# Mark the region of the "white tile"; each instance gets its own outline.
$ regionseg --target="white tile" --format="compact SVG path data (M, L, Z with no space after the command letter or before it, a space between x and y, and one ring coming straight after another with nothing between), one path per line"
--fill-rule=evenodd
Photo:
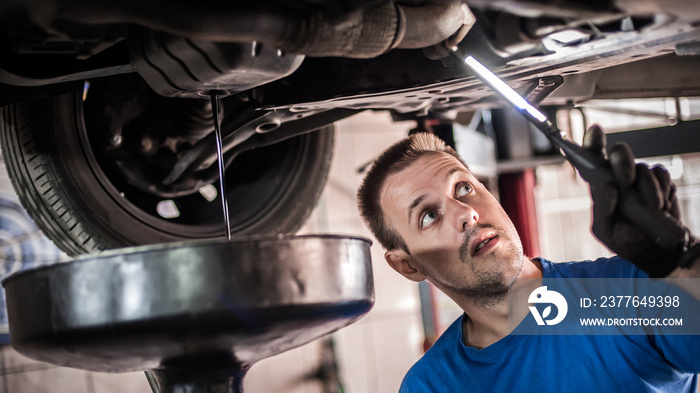
M423 334L418 293L415 284L402 277L387 265L383 259L373 261L380 264L379 271L386 270L375 277L375 293L378 301L370 312L354 324L347 327L334 334L337 339L336 347L341 369L341 378L347 393L365 393L397 391L400 382L408 369L422 355Z
M2 349L6 369L25 365L41 363L36 360L27 357L21 354L15 350L10 346L3 346Z
M374 280L375 282L375 304L373 308L374 316L379 314L390 316L420 314L420 300L418 286L415 282L408 280L390 267L383 257L383 251L379 245L373 246L372 255Z
M405 316L380 320L374 318L364 318L360 321L336 333L336 345L341 374L341 379L347 393L373 393L396 392L407 370L420 358L422 351L423 334L419 316Z
M364 227L361 223L356 220L340 219L326 221L326 227L330 233L352 236L353 237L362 237L367 238L366 234L364 231Z
M368 392L375 391L375 387L378 386L378 374L383 372L383 366L380 370L381 363L379 363L380 359L375 356L376 352L375 344L376 344L373 326L374 321L371 316L367 319L366 323L360 324L361 331L365 348L365 367L367 375Z
M376 388L370 392L397 392L405 374L410 368L422 355L423 342L424 338L420 316L404 316L383 320L374 320L371 325L373 330L375 363L380 367L376 381Z
M357 211L355 195L355 189L348 188L346 184L341 180L332 178L328 180L324 193L324 203L325 213L324 215L327 220L331 220L340 218L349 219L359 218L359 215Z
M143 372L124 373L117 374L109 373L96 373L91 373L93 385L93 393L152 393L152 391Z
M395 142L408 135L408 130L413 127L413 122L404 122L396 123L392 122L390 116L385 113L377 113L367 112L349 119L349 133L353 154L354 163L352 163L353 175L361 179L361 175L357 174L356 169L360 166L374 159L385 149Z
M51 368L43 370L11 374L5 375L8 391L7 393L53 393L58 392L85 393L87 379L85 371L67 368Z
M344 328L334 334L336 355L339 368L339 378L343 386L346 393L368 393L368 380L367 355L365 348L362 332L362 327L365 319L363 318L354 324Z
M312 342L303 346L255 363L248 372L244 379L244 393L286 392L293 393L316 393L319 385L316 381L309 379L309 375L318 367L318 359L314 354L318 353L319 342Z

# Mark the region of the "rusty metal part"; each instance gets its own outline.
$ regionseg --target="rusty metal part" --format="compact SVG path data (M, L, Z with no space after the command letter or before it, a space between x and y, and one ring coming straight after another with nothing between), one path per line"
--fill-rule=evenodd
M402 29L406 29L406 23L401 22L401 14L398 7L392 2L387 2L374 7L364 9L360 12L351 13L342 24L331 24L320 14L316 14L300 22L300 34L287 40L279 42L277 45L286 51L303 54L309 56L332 57L371 58L385 53L396 45L398 41L404 34Z
M49 84L55 84L101 77L131 73L135 71L133 65L128 64L119 65L83 71L78 71L63 75L48 76L39 78L20 75L4 69L0 68L0 82L11 85L24 86L41 86Z
M595 18L607 13L620 13L613 5L612 2L586 2L566 1L566 6L562 6L562 2L554 0L531 1L521 0L466 0L467 4L474 9L481 9L500 10L512 14L530 18L547 16L573 19L580 18Z
M475 23L475 18L466 4L453 0L437 3L432 3L420 7L398 6L405 18L406 30L401 40L395 47L401 48L414 49L424 48L447 40L465 26L471 27ZM466 35L466 30L462 36Z
M423 48L423 52L428 59L435 60L441 60L451 55L451 49L461 43L475 22L475 19L471 19L468 23L464 24L459 30L445 40L429 47Z
M606 84L577 80L616 70L634 81L639 70L655 70L673 85L673 89L665 89L662 83L654 84L654 78L647 78L647 83L640 85L628 97L644 97L664 95L683 96L698 95L700 84L694 83L692 68L698 62L692 57L671 57L679 43L700 41L700 27L670 22L656 24L639 31L622 31L608 34L604 39L591 41L540 56L506 59L495 56L491 49L482 44L487 40L467 37L459 46L461 50L472 53L518 90L541 77L559 75L564 77L564 86L546 99L544 105L563 105L571 100L580 101L599 95L591 89L608 90L618 84L615 77L606 80ZM332 64L343 76L342 85L334 75L322 75L310 62L285 81L287 90L280 89L278 84L260 87L261 92L271 104L265 109L274 110L302 108L309 110L336 108L373 109L388 109L396 113L427 114L429 110L434 115L470 108L489 108L502 106L502 102L483 86L481 82L455 63L442 65L433 61L419 59L409 53L395 51L364 65L363 73L354 74L340 61ZM681 78L664 70L677 66L678 61L688 65ZM310 84L303 78L314 74L316 83ZM468 34L482 34L480 27L476 26ZM300 101L297 97L313 97L316 99ZM354 86L354 91L344 88L344 86ZM580 86L581 92L569 90Z
M230 165L234 158L242 152L277 143L293 137L317 130L334 122L358 113L356 110L339 108L335 109L316 111L306 111L300 110L292 111L284 110L267 112L234 130L229 129L225 118L221 128L224 133L222 150L226 157L225 166ZM162 186L178 188L176 183L187 173L207 170L217 162L217 153L213 134L209 135L183 154L172 166L170 172L162 181ZM216 180L216 177L203 179L203 184ZM159 192L168 192L161 188Z
M522 93L528 102L535 104L538 104L549 96L564 83L564 77L557 75L544 77L538 79Z
M146 6L142 1L130 0L117 2L92 0L73 2L55 1L49 13L45 7L30 7L29 12L34 19L47 26L57 20L65 20L82 24L112 24L127 23L147 27L154 30L201 41L239 43L261 42L291 52L312 56L338 56L354 58L371 58L384 53L394 47L411 48L426 47L445 40L462 27L464 15L460 0L438 1L418 7L403 6L390 1L376 2L372 5L349 13L339 20L329 21L323 13L306 11L281 2L271 1L220 3L203 3L160 1L149 2ZM167 14L161 11L168 8Z
M313 236L244 238L229 241L225 239L167 244L124 249L15 274L4 281L13 347L24 355L47 363L101 372L121 372L152 370L162 393L181 392L226 392L221 386L241 380L246 370L256 361L301 345L346 326L368 312L374 302L369 240L326 235ZM205 390L218 385L220 390Z
M274 46L255 42L241 43L211 42L182 37L147 29L134 29L129 37L129 49L131 61L136 71L140 74L153 90L166 97L200 98L212 89L221 91L222 96L245 90L277 80L294 72L302 63L304 56L284 53Z

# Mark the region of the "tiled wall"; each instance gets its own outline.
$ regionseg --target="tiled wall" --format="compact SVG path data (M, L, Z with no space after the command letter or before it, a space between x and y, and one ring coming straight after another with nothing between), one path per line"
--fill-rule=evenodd
M113 374L96 373L44 364L25 357L19 354L7 345L0 353L0 363L2 374L2 379L0 386L0 393L114 393L150 393L151 391L143 373Z
M376 301L374 307L367 315L355 323L331 335L339 369L339 379L346 393L373 393L397 391L402 378L410 366L421 356L423 338L417 285L403 278L385 263L381 246L375 244L371 247ZM300 233L331 233L370 237L357 213L355 193L363 176L356 169L374 159L384 148L405 135L413 123L392 123L387 113L366 112L336 124L335 152L330 175L324 192L314 213ZM5 345L0 353L0 393L147 393L152 392L143 373L115 374L95 373L38 363L19 354L10 347ZM256 363L245 378L245 393L323 393L322 386L313 376L321 362L323 341L316 341L301 347Z

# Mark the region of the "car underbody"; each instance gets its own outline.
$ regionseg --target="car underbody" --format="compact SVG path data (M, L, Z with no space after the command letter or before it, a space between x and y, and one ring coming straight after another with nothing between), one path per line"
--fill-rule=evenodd
M211 93L221 97L224 162L233 174L227 188L240 207L233 209L234 234L294 232L308 214L324 183L332 145L332 123L365 110L387 110L396 120L454 119L461 113L505 105L450 53L453 47L475 56L538 106L569 107L594 98L686 97L700 95L700 8L691 1L464 1L339 1L177 2L17 0L0 5L0 104L4 105L3 150L19 195L32 216L57 244L73 255L119 246L221 236L218 206L202 194L218 181L212 109L208 99ZM42 175L52 178L52 192L72 219L54 222L64 211L53 206L36 182ZM279 209L301 199L306 202L293 217ZM29 171L24 163L36 155L46 170ZM165 200L180 206L177 216L162 215ZM275 197L259 198L270 186L288 190ZM311 171L311 189L299 177Z

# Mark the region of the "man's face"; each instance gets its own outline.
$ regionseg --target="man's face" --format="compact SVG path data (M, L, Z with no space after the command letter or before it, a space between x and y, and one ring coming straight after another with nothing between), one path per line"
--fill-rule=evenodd
M389 250L387 256L392 253L406 259L416 270L445 291L479 300L487 300L505 294L522 270L523 262L522 245L513 224L493 195L456 159L447 153L426 153L407 168L388 177L380 192L380 203L388 223L404 240L411 255L399 250ZM421 275L408 277L421 280Z

